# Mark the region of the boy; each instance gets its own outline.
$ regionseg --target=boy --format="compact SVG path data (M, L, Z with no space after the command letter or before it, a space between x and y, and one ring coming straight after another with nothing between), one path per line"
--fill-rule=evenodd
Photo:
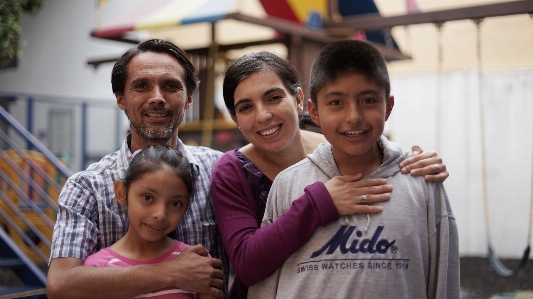
M263 225L268 225L290 208L290 198L298 198L305 186L318 181L324 182L335 176L361 173L367 178L387 178L387 182L394 186L390 201L383 203L383 213L366 215L351 215L317 229L313 236L306 245L294 253L273 275L251 288L248 298L460 298L458 240L457 226L444 189L441 183L426 182L425 179L401 174L398 165L408 154L382 136L384 125L393 108L394 99L390 94L390 83L385 61L377 49L364 41L346 40L329 44L315 58L311 70L309 111L313 121L320 127L328 143L322 144L307 158L283 171L276 177L269 195ZM361 202L372 202L372 196L361 196Z

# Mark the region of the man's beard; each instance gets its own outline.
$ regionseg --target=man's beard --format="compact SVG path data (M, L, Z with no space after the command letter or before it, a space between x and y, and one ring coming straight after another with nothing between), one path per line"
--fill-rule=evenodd
M146 140L152 141L160 143L161 142L166 142L171 139L172 136L175 132L181 122L181 120L177 122L172 122L168 123L165 127L155 125L148 127L146 123L142 121L136 123L131 121L128 115L130 123L131 129L135 131L139 136ZM127 116L127 110L126 113Z

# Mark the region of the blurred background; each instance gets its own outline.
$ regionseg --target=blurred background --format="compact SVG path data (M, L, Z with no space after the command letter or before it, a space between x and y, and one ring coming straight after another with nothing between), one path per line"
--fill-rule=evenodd
M10 24L11 34L0 27L2 41L0 77L0 148L0 222L15 251L22 251L37 266L46 264L58 193L66 177L118 149L127 133L129 125L124 113L117 108L109 79L114 61L132 45L150 38L168 39L187 51L202 81L178 134L188 144L209 146L224 152L247 143L225 111L221 88L224 71L233 60L250 51L267 50L286 58L296 67L307 97L310 64L318 51L329 42L341 39L364 39L376 45L387 61L396 105L384 133L407 150L416 143L426 150L437 150L452 175L444 182L459 228L461 256L473 260L471 275L483 277L481 269L488 266L488 245L495 252L491 257L505 259L510 272L500 274L510 276L489 284L512 284L513 278L522 275L521 290L533 290L533 278L519 273L532 268L531 263L515 272L520 259L528 260L532 225L533 131L533 1L470 0L86 0L1 0L0 5L0 25ZM303 128L317 130L304 119ZM37 285L45 278L36 274ZM495 278L502 277L488 267ZM7 55L9 47L15 55Z

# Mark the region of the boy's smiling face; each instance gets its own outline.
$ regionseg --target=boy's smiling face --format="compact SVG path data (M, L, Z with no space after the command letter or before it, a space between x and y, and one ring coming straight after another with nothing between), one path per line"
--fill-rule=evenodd
M366 165L373 162L381 162L381 153L377 146L377 142L383 133L385 122L390 114L394 102L394 98L387 99L385 88L361 74L355 73L340 75L335 81L329 81L317 94L317 106L309 100L308 109L313 121L320 126L325 137L332 145L333 154L338 165L347 162L362 162Z

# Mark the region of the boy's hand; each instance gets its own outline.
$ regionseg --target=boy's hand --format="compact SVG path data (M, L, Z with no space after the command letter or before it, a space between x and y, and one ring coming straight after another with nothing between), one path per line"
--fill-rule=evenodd
M367 204L385 201L390 199L390 193L392 190L392 185L386 185L386 179L370 179L360 180L363 174L358 174L356 175L348 175L335 177L326 182L325 185L333 200L338 210L340 215L348 215L358 213L379 213L384 209L380 206L369 205Z
M432 151L428 152L424 152L417 144L412 147L413 157L406 159L400 163L401 172L405 174L409 173L414 176L425 176L426 181L442 182L447 179L449 175L446 166L436 152Z

